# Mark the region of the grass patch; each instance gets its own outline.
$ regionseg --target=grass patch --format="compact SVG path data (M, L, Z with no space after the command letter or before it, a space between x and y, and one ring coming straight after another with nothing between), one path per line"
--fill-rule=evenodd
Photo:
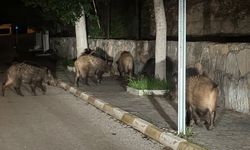
M193 136L193 132L192 127L187 127L186 129L186 133L184 134L182 133L178 134L178 136L187 140L191 137Z
M149 77L141 76L140 77L134 78L132 78L128 79L128 86L139 90L170 90L171 86L171 83L166 80L162 80L158 78Z

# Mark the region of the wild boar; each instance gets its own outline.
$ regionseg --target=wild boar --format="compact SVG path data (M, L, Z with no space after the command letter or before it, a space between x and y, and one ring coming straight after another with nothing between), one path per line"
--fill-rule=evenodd
M133 57L130 52L126 51L123 51L120 56L118 60L116 61L117 65L117 68L119 72L120 76L121 77L125 77L123 76L127 75L131 77L133 75L134 67L134 62Z
M36 87L38 87L42 90L45 95L46 91L46 86L42 84L45 82L49 84L55 84L55 82L54 78L49 70L45 67L40 67L25 63L13 63L7 70L5 74L5 79L3 80L2 87L2 94L4 97L6 88L9 87L14 86L16 93L22 96L23 96L22 92L21 91L21 87L22 83L26 83L30 85L31 90L35 96L36 94Z
M202 126L201 121L205 121L205 124L208 130L212 129L214 125L216 113L216 106L218 93L219 91L217 85L210 78L205 75L195 75L197 76L192 76L187 79L187 90L186 94L187 100L187 120L188 118L187 123L188 121L190 126L191 125L195 122L196 124Z
M101 83L102 79L102 75L106 72L110 72L112 65L112 61L105 61L100 58L90 55L83 55L79 57L78 58L74 63L75 68L76 70L75 81L75 85L79 86L78 82L80 78L80 77L85 80L85 84L88 85L89 85L88 81L88 77L95 77L97 82L97 83Z
M186 69L186 79L188 79L190 77L204 74L203 67L202 69L202 64L198 63L197 62L194 66L190 66L187 68ZM178 75L177 71L176 71L172 74L173 80L177 87Z
M105 61L113 61L113 58L107 54L107 52L102 49L103 48L98 47L97 46L95 50L93 50L89 48L85 48L84 53L83 51L79 57L85 55L90 55L100 58Z
M142 70L140 74L146 76L151 77L155 75L155 58L150 58L150 60L149 58L143 67ZM174 64L173 60L169 57L167 55L166 60L166 75L169 76L167 75L171 75L173 74Z
M196 76L204 74L203 73L201 69L200 65L195 65L195 67L190 67L186 68L186 80L191 77ZM173 91L170 93L173 99L176 99L177 98L178 82L178 73L176 72L174 72L172 76L172 82L174 86L173 87Z

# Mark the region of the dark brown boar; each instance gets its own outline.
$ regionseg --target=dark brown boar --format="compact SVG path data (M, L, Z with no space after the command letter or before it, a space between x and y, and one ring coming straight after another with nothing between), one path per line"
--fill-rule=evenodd
M139 73L142 75L150 77L154 77L155 75L155 59L154 57L149 59L148 59L144 66L143 67L141 72ZM173 73L174 67L174 63L172 59L170 57L166 56L166 75L169 76L167 75L172 75Z
M195 122L196 124L202 126L201 122L204 121L206 125L209 130L213 128L216 114L216 107L218 92L218 88L216 84L208 77L205 75L195 75L197 76L192 76L187 79L187 93L186 91L187 97L187 114L189 121L189 125L191 125Z
M120 56L116 63L117 63L117 68L121 77L125 77L123 76L128 75L131 77L133 75L134 65L133 57L130 52L126 51L123 51Z
M36 87L38 87L42 90L45 95L46 91L46 86L42 84L45 82L49 84L55 84L55 81L50 71L45 67L40 67L32 65L25 63L14 63L8 68L5 74L5 78L2 85L2 94L4 97L6 88L9 87L13 86L17 94L23 96L23 95L21 91L21 87L22 83L26 83L29 84L34 95L36 95Z
M102 75L106 72L110 72L112 65L112 61L105 61L100 58L90 55L81 55L74 63L74 65L76 70L75 81L75 85L79 86L78 82L79 82L80 77L85 80L85 84L88 85L89 85L88 81L88 77L95 77L98 83L100 83L102 80Z
M113 61L113 58L112 57L108 55L108 53L101 48L100 47L96 47L95 50L89 49L91 48L86 48L81 54L79 57L85 55L90 55L100 58L105 61Z

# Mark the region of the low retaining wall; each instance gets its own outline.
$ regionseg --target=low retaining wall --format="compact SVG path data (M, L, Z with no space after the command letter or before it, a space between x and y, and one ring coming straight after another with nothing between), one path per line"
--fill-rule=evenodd
M228 43L198 42L187 42L187 64L191 65L195 63L200 62L204 67L205 72L218 84L220 88L219 105L229 109L232 109L239 112L248 113L250 112L250 92L248 92L250 88L250 43ZM130 51L134 57L135 61L135 72L138 73L142 68L145 63L150 57L154 56L154 49L155 45L154 41L143 41L121 40L111 40L89 39L89 48L99 47L103 49L111 56L113 56L115 61L117 60L119 56L122 51ZM62 57L70 59L76 57L75 38L51 38L50 45L52 49L56 50L58 55ZM167 41L167 55L175 61L177 60L177 41ZM116 68L116 64L114 62L114 68Z

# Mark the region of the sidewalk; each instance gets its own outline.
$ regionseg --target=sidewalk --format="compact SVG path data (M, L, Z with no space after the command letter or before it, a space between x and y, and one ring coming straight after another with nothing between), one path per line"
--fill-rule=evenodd
M167 97L159 96L137 96L129 94L125 90L121 85L121 81L119 81L117 77L104 77L102 84L96 85L89 79L90 86L80 84L79 90L87 93L88 95L92 95L101 100L112 105L130 113L151 123L164 130L168 132L174 133L177 128L177 103L168 99ZM222 110L219 106L217 113L216 124L215 130L209 131L204 128L200 128L195 126L192 130L194 135L189 139L194 143L211 150L227 150L238 149L245 150L250 149L250 115L242 114L226 110ZM57 66L57 78L67 83L73 87L74 73L67 71L61 66Z

